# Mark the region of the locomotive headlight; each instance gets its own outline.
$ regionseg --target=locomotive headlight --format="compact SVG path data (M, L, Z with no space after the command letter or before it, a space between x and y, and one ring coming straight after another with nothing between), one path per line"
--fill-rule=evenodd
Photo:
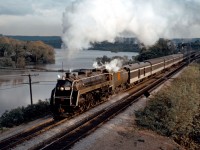
M60 90L63 91L64 89L64 87L60 87Z

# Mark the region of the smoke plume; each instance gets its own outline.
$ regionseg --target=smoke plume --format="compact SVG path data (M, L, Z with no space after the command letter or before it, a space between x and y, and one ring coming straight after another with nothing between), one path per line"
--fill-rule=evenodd
M68 50L73 52L82 49L86 49L90 47L90 43L95 42L101 42L103 41L114 42L115 38L121 36L125 37L130 35L138 38L142 42L146 45L151 45L155 43L159 38L183 38L200 37L200 14L199 16L200 0L131 0L73 0L66 8L65 12L63 14L63 34L62 39L64 43Z
M106 64L101 63L100 65L96 62L93 63L93 67L96 68L104 68L108 70L110 72L116 72L120 70L123 64L123 60L121 59L114 59L109 62L104 63Z

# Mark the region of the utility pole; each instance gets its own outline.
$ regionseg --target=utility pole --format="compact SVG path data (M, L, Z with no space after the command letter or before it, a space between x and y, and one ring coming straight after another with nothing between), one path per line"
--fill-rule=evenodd
M29 84L28 82L30 89L30 95L31 105L33 105L32 91L32 82L31 77L34 76L38 76L40 74L32 74L34 75L28 74L23 75L21 76L28 76L29 78ZM36 83L40 83L38 82L33 82Z
M190 64L190 61L191 57L190 59L191 55L191 50L192 50L191 46L191 42L190 41L188 46L187 44L187 50L188 54L187 52L189 59L188 60L188 64Z

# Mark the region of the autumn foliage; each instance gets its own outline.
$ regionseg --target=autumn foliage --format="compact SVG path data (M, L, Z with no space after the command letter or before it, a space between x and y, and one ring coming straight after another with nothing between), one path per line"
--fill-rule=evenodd
M54 51L53 47L50 46L40 41L34 41L36 42L30 41L21 41L6 37L2 36L1 38L0 36L0 67L13 67L22 68L26 66L28 64L36 64L41 63L39 64L54 63L55 61Z

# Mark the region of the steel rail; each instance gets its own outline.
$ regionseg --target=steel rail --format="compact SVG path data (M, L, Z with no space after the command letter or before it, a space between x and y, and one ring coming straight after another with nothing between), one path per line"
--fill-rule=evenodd
M174 69L160 78L156 79L156 78L152 79L153 82L151 84L147 84L142 88L136 92L131 95L126 97L122 100L117 102L98 112L92 115L86 119L79 122L78 123L62 132L59 136L53 139L47 143L44 143L35 148L36 149L48 150L59 149L69 149L73 144L93 131L98 128L98 127L112 118L137 101L147 92L150 92L162 84L168 79L170 78L186 66L186 63L182 63L180 66Z
M25 141L29 140L34 137L38 136L38 135L43 133L61 124L69 119L69 118L64 119L60 121L56 121L51 118L47 121L43 122L38 125L32 127L28 129L18 133L14 135L0 141L0 150L5 150L10 149L24 142Z

